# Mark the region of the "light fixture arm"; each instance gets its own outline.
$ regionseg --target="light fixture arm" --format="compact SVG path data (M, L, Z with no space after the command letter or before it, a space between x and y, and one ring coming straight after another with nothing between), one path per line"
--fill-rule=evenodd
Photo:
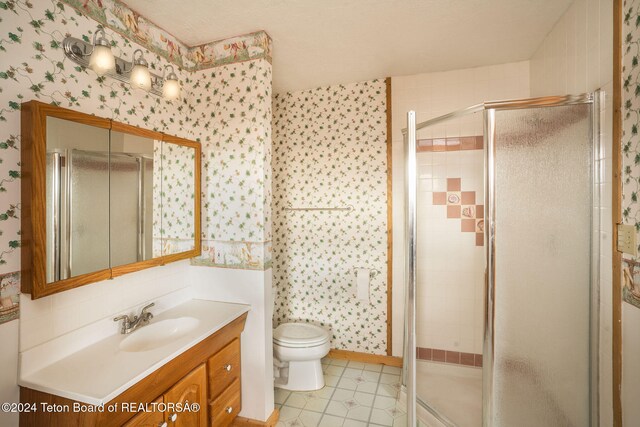
M93 44L94 46L99 45L106 46L110 46L110 44L107 38L106 39L106 34L103 27L99 26L97 30L95 31L93 39ZM102 35L99 37L97 36Z
M75 63L85 68L89 68L89 59L93 50L93 45L82 40L72 37L66 37L63 42L63 48L66 56ZM114 71L104 74L104 76L108 76L125 83L129 82L131 71L137 60L147 66L147 61L143 58L143 52L138 48L134 53L134 58L132 62L128 61L115 55L115 60L116 66ZM151 78L151 88L149 92L157 96L162 96L162 84L163 80L161 76L150 72ZM99 28L94 35L94 43L101 46L104 40L109 45L102 28ZM136 52L140 52L140 57L136 58ZM102 37L97 37L98 33L101 33Z

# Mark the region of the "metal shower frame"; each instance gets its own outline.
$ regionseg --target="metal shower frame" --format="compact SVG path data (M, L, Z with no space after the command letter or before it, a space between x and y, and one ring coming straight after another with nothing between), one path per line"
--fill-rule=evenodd
M417 144L416 135L418 130L443 122L481 112L484 116L485 178L485 200L487 224L485 230L487 267L485 278L485 322L483 360L483 427L490 427L492 394L492 382L484 379L493 377L494 351L495 281L495 205L486 201L495 202L495 111L590 104L592 113L591 126L592 150L592 206L601 206L596 177L601 176L599 160L602 151L600 126L604 92L600 90L592 93L485 102L417 123L415 111L407 112L407 127L402 130L404 140L405 158L405 317L403 372L403 384L406 389L407 407L407 426L417 426L417 402L447 427L456 427L453 423L418 397L416 391L416 310L417 186L416 154ZM598 373L599 353L599 240L591 238L590 304L590 426L597 427L599 419ZM597 224L599 230L599 217L591 209L592 227Z

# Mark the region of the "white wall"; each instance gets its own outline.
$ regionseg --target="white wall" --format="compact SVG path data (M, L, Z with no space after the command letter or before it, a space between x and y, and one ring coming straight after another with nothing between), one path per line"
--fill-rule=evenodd
M241 338L242 388L242 407L241 416L264 421L271 415L274 409L273 350L272 337L273 295L271 269L260 271L198 267L189 267L190 280L194 283L194 297L219 301L247 304L251 305L244 331Z
M125 311L131 311L146 302L150 302L164 295L190 287L191 283L188 273L190 261L186 260L121 276L114 279L91 284L36 300L30 300L25 294L21 300L20 341L19 349L21 352L89 324Z
M576 0L559 20L531 59L531 96L542 96L586 93L602 88L605 92L605 102L601 125L603 150L600 154L601 175L597 178L601 188L600 235L600 304L600 425L604 427L612 425L612 334L612 253L611 249L612 227L612 132L613 46L613 2L609 0ZM626 330L629 346L625 346L625 353L630 354L629 348L640 346L640 341L631 344L631 334ZM631 397L630 390L623 390L624 400ZM638 406L628 401L625 407L629 408ZM634 425L630 421L625 425Z
M531 96L574 94L588 92L606 86L613 79L613 2L609 0L576 0L559 20L531 58Z
M392 132L393 152L392 156L393 229L393 354L401 357L403 350L404 308L404 151L401 129L406 127L406 113L410 110L416 110L418 122L489 100L521 98L529 97L529 61L443 72L392 77ZM440 126L432 128L433 134L451 137L478 133L477 124L471 120L448 128ZM428 133L421 133L421 137L429 137Z
M0 403L9 402L19 402L19 389L17 385L17 378L18 358L17 345L13 344L18 342L19 321L12 321L7 323L0 325L0 365L3 369L0 369ZM8 427L18 426L18 413L6 413L0 410L0 425Z

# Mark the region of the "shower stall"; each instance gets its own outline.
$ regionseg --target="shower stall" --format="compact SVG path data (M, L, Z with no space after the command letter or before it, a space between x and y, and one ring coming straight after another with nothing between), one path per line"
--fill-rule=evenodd
M598 304L600 200L597 182L599 177L601 92L583 95L486 102L417 124L415 112L408 112L408 127L404 130L406 171L405 340L403 377L407 400L408 425L473 427L544 426L596 426L598 422Z

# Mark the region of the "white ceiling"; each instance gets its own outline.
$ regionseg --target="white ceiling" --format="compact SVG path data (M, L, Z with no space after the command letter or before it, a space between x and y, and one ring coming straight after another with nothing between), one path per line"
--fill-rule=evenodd
M391 76L474 67L529 59L572 0L179 0L124 0L126 4L190 46L264 29L273 39L273 75L275 92L290 91Z

